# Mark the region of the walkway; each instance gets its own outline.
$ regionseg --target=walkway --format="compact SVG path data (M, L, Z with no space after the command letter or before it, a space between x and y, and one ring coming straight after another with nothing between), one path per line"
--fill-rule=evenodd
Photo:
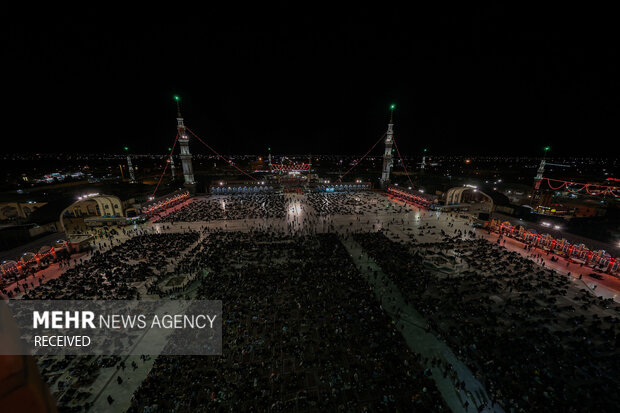
M499 405L488 407L489 401L485 388L474 376L471 372L454 354L448 346L433 335L425 331L426 321L419 313L410 306L406 304L396 285L384 274L379 266L365 253L360 245L350 238L340 238L343 244L353 259L355 264L368 283L374 288L375 293L381 302L384 310L394 320L398 320L396 324L411 349L429 360L424 367L431 368L430 358L438 358L451 364L460 381L465 381L466 392L462 391L456 387L449 375L445 376L439 367L432 368L432 376L446 403L453 412L468 412L463 405L467 399L471 408L476 408L482 404L486 405L480 412L504 412ZM396 313L396 309L400 309L403 316L399 319ZM373 277L374 271L378 274L377 278Z

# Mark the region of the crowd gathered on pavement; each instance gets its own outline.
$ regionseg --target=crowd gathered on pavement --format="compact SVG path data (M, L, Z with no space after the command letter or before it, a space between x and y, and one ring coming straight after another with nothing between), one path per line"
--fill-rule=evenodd
M509 412L562 411L570 412L611 411L619 404L618 304L594 296L541 264L478 237L470 225L456 225L456 219L425 213L375 193L313 193L302 196L275 194L209 196L188 202L142 227L115 229L96 234L91 250L76 257L62 256L59 263L60 276L47 279L32 272L28 281L1 289L4 297L15 299L190 299L223 300L224 309L223 356L159 356L132 396L129 412L192 411L443 411L449 410L425 366L430 361L408 346L396 326L400 319L390 319L356 268L341 241L344 236L357 242L399 289L407 303L427 319L426 330L441 338L483 383L490 397L488 408L498 406ZM89 357L39 358L40 368L64 411L88 411L94 396L83 388L106 367L122 365L113 357ZM456 388L466 388L451 364L434 358L432 364L454 379ZM118 402L112 389L101 393L112 407ZM116 386L128 386L119 374Z
M188 222L203 221L248 219L259 218L283 218L285 214L285 197L281 194L256 194L254 195L221 195L200 199L189 204L185 207L177 210L159 219L157 222Z
M222 300L224 307L224 351L221 357L159 357L149 375L134 395L130 412L159 411L447 411L433 382L425 376L417 355L408 349L403 338L376 302L369 287L359 282L359 276L348 254L335 235L287 236L272 232L230 232L210 234L201 248L194 253L188 267L196 270L208 268L209 276L202 281L197 291L197 298Z
M198 234L194 232L147 234L143 231L136 231L135 236L122 242L111 235L97 235L98 242L90 253L75 259L61 261L59 265L64 267L61 276L47 280L36 280L29 284L25 283L10 290L3 290L4 297L31 300L125 300L140 299L140 293L134 284L151 279L162 277L167 271L166 267L193 243L197 242ZM90 399L93 395L87 389L101 372L103 368L113 366L120 358L97 356L68 356L64 357L40 356L37 362L62 411L86 411L91 405Z
M443 338L458 355L484 382L493 402L502 405L508 411L560 411L569 412L614 411L620 401L618 370L620 366L619 348L620 334L617 316L620 308L614 301L593 296L585 289L572 286L569 279L484 239L469 240L453 239L428 244L395 242L380 232L369 234L356 234L355 238L399 288L409 303L429 321L427 328ZM458 271L449 271L449 265L440 272L426 258L440 255L454 267L464 266Z

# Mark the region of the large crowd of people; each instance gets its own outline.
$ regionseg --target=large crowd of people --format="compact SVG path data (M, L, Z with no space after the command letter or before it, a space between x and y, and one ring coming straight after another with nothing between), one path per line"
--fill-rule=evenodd
M381 233L355 234L355 238L395 283L410 304L428 320L428 328L444 339L458 355L483 381L494 402L504 406L505 410L518 412L553 411L574 412L615 411L620 402L619 357L620 334L617 315L620 307L611 300L594 297L585 290L573 286L567 277L558 275L517 254L485 240L453 240L424 244L394 242ZM453 274L432 271L424 265L425 256L443 255L456 264L464 264L465 268Z
M65 270L61 276L32 288L25 287L22 299L35 299L39 300L52 299L79 300L84 299L104 299L122 300L135 299L138 295L136 288L129 284L134 282L143 281L153 277L157 277L174 258L198 240L199 234L191 232L186 233L171 233L140 235L119 244L104 252L96 251L84 258L80 258L80 263ZM10 298L13 292L7 291Z
M385 197L369 192L351 192L341 193L320 192L304 194L308 203L316 212L320 216L345 215L354 215L375 214L380 211L390 213L399 213L406 212L409 208L406 204L387 202Z
M333 215L351 215L361 213L360 208L364 204L360 198L359 194L339 193L309 193L306 196L308 202L312 207L320 216Z
M187 411L448 411L426 368L429 360L409 349L397 327L398 319L389 319L338 238L357 241L396 286L407 302L427 320L426 329L445 341L485 386L492 406L500 405L508 412L565 411L612 411L618 403L618 307L613 301L600 299L536 262L482 239L468 226L435 214L406 214L416 209L374 193L222 195L196 199L172 210L157 223L97 234L92 251L77 258L61 256L61 275L44 281L37 279L1 290L5 297L32 299L222 299L224 307L223 356L160 356L133 395L129 412ZM103 368L122 365L116 357L39 357L39 365L62 411L87 411L92 405L92 395L88 389ZM442 370L458 379L454 366L444 365ZM113 392L106 390L107 402L114 406ZM237 224L211 222L218 220L237 220Z
M46 281L22 285L18 288L3 291L6 297L34 300L86 300L90 299L105 300L128 300L141 298L135 283L161 277L167 273L166 267L176 258L198 240L199 234L189 231L184 233L140 234L123 242L107 236L100 236L102 241L91 253L74 260L64 260L59 264L65 267L60 276ZM61 411L83 411L88 409L90 405L89 399L92 395L88 390L100 372L102 368L113 366L121 358L86 356L82 357L74 356L41 356L38 361L42 374L51 387ZM66 371L72 372L65 379L58 378L67 376Z
M263 232L211 233L201 249L195 252L189 265L196 270L208 268L209 276L202 280L196 296L202 299L221 299L224 306L224 353L218 357L159 357L150 373L134 396L130 412L167 411L448 411L433 382L424 375L417 356L408 349L403 338L380 307L368 286L363 284L347 252L334 234L293 237Z
M253 194L251 195L221 195L213 196L197 200L159 219L157 222L188 222L222 220L250 219L261 218L284 218L286 210L286 203L283 194Z

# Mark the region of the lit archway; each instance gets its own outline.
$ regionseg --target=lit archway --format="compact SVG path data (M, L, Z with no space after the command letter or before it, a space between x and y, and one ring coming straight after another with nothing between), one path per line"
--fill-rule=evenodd
M474 193L478 194L482 196L488 200L488 211L486 212L491 212L493 210L494 202L492 197L486 193L474 187L466 186L462 187L457 187L449 189L446 194L446 205L454 205L461 204L463 199L463 194L468 191Z
M122 203L119 197L111 195L100 195L96 195L83 197L70 205L63 210L60 215L60 223L63 232L67 232L65 221L66 212L73 212L74 217L84 218L90 216L99 216L103 217L108 216L124 217L125 214L122 208ZM97 207L95 212L90 208L86 205L94 202ZM76 215L78 210L76 206L86 206L86 213L81 207L79 210L80 215Z

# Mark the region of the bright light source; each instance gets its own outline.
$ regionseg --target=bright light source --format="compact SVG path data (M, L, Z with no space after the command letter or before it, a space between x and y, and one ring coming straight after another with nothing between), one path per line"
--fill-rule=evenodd
M394 110L396 106L395 104L391 104L390 107L391 110Z
M562 228L558 225L556 225L555 224L554 229L558 230Z
M181 100L179 99L181 98L177 95L174 95L174 99L177 101Z
M129 149L128 145L127 147L126 145L124 148L125 151L128 151Z

